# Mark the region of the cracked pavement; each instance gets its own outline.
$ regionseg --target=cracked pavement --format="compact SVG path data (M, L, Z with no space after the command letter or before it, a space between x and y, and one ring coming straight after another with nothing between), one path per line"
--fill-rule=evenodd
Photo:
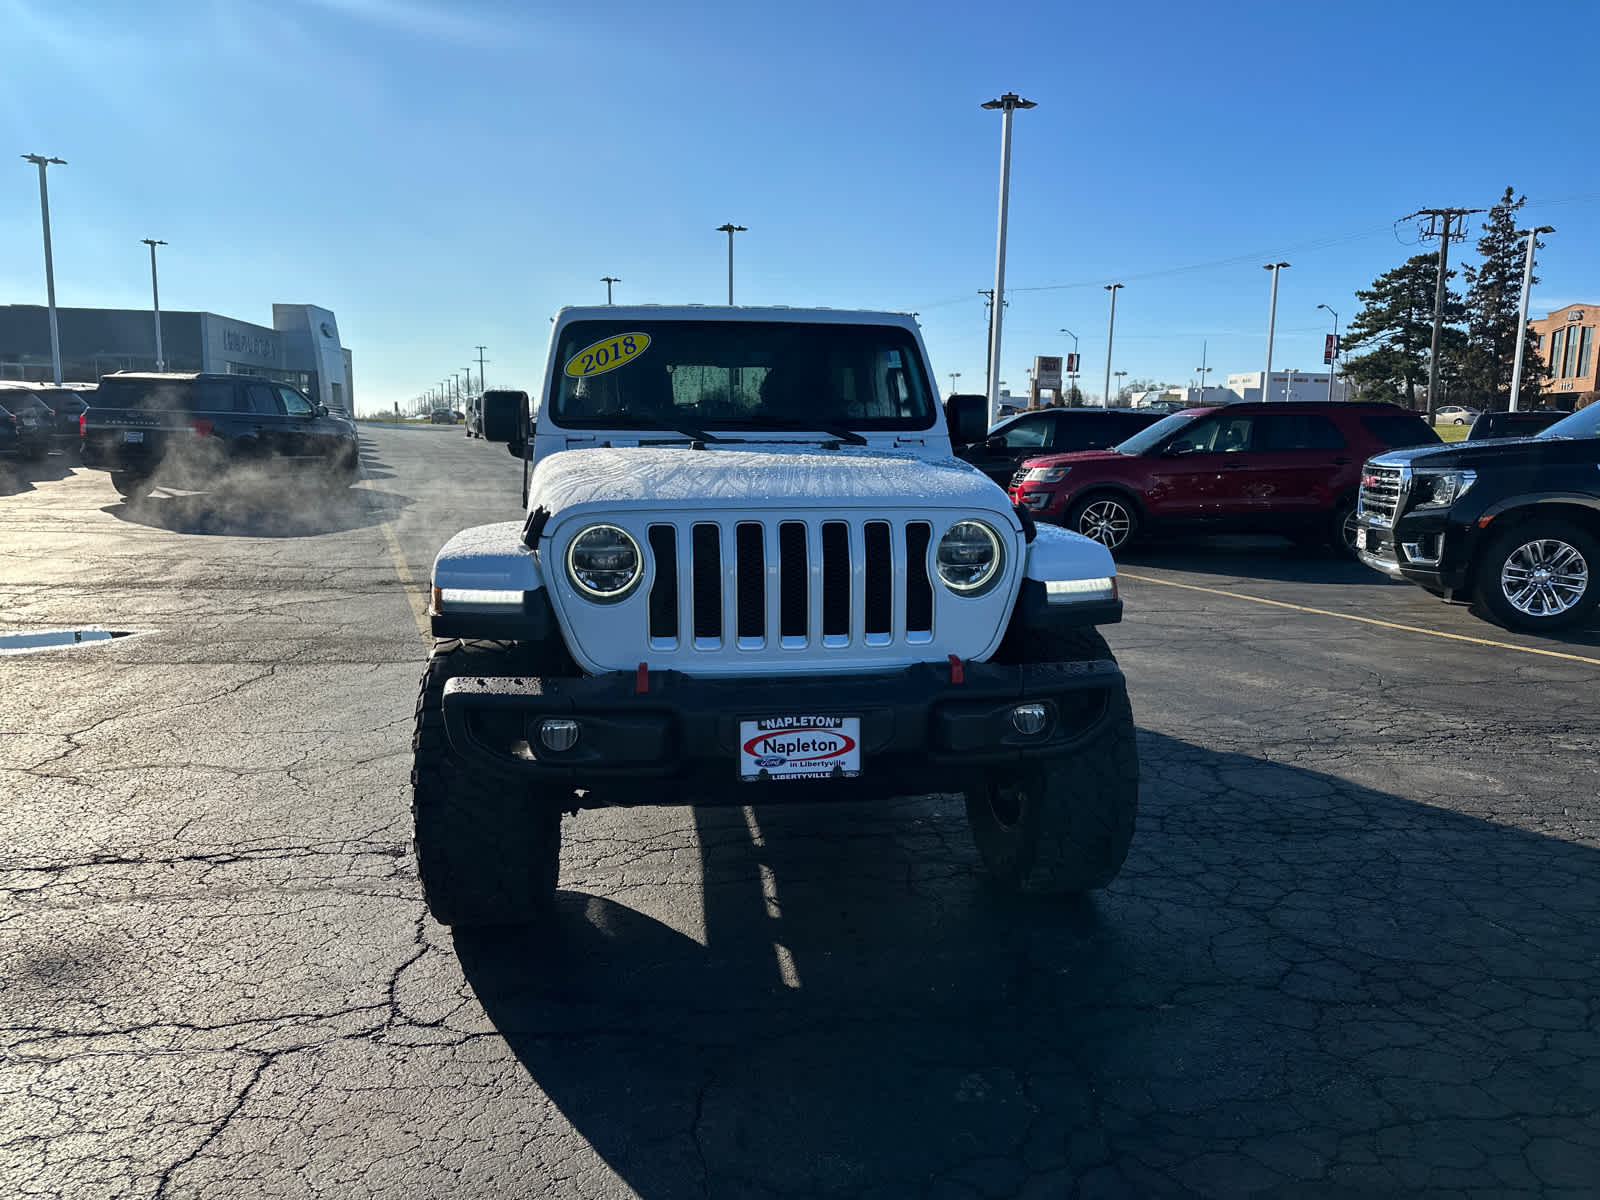
M1593 1196L1600 1193L1600 732L1593 721L1600 668L1129 580L1126 622L1106 632L1130 679L1144 778L1139 829L1123 876L1084 903L1009 902L985 890L958 797L898 798L873 807L598 811L567 820L559 917L545 930L455 937L426 918L408 848L409 721L424 647L391 559L384 522L420 581L437 547L462 526L514 516L518 464L456 430L363 427L368 479L339 500L282 492L284 512L253 514L226 499L162 495L130 511L103 477L52 459L32 487L1 489L0 596L5 630L102 625L142 636L0 660L0 787L9 820L0 877L0 1194L8 1197L627 1197ZM1411 587L1262 540L1138 550L1128 573L1600 659L1594 631L1555 644L1504 633Z

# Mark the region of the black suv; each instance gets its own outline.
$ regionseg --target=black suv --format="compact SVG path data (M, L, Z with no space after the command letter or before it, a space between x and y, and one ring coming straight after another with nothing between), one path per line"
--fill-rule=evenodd
M1053 407L1025 411L1002 421L990 430L985 441L956 448L956 455L976 467L1004 488L1025 459L1043 454L1102 449L1114 446L1161 419L1164 413L1152 410Z
M1512 629L1537 632L1568 628L1587 620L1600 598L1600 403L1567 417L1531 438L1476 441L1390 452L1368 459L1362 474L1356 540L1362 562L1393 577L1409 580L1444 598L1476 601L1496 621Z
M157 483L204 491L225 483L233 467L255 466L271 471L311 468L319 481L349 484L358 476L359 446L355 422L333 414L290 386L259 376L222 374L118 373L103 377L83 420L82 456L86 466L109 470L114 487L125 497L135 498Z
M1571 410L1532 409L1516 411L1488 411L1481 413L1471 426L1466 439L1474 441L1499 438L1512 438L1533 436L1571 414Z
M17 384L0 384L0 453L28 460L43 459L50 448L55 415L38 396L32 386Z

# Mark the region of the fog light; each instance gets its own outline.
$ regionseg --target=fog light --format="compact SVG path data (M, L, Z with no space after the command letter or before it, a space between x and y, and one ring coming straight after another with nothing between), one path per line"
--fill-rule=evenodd
M1034 703L1015 705L1011 712L1011 721L1018 732L1027 736L1037 735L1045 730L1048 720L1047 708L1042 704Z
M578 721L570 719L544 719L539 726L539 740L545 748L557 752L571 749L578 742L580 729Z

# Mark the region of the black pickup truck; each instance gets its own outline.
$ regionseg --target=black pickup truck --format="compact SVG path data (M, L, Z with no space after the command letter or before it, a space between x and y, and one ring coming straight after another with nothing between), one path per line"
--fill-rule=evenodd
M1355 547L1362 562L1394 578L1409 580L1444 598L1475 601L1494 620L1514 630L1545 632L1580 625L1592 616L1600 595L1600 403L1553 424L1534 437L1466 442L1393 451L1368 459L1362 472Z
M158 484L193 490L210 490L229 482L237 468L248 466L271 473L310 473L317 482L345 485L358 475L359 443L354 421L334 414L286 384L253 375L120 372L103 377L83 420L82 457L86 466L108 470L114 487L126 498L136 498Z

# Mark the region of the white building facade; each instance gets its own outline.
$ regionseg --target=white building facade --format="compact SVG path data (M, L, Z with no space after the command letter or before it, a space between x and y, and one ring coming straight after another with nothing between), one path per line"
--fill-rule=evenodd
M1275 369L1272 373L1266 396L1262 395L1262 381L1264 373L1260 371L1230 374L1227 378L1227 389L1238 400L1259 402L1263 400L1316 402L1330 400L1329 372L1300 372ZM1336 402L1348 399L1348 386L1344 380L1335 377L1330 398Z

